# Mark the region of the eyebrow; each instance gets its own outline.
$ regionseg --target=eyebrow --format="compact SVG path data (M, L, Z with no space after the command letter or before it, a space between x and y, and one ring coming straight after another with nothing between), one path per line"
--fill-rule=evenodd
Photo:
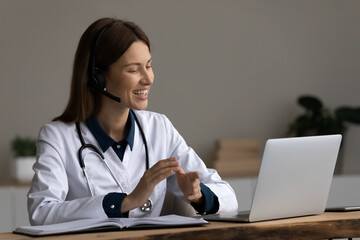
M129 67L127 66L135 65L139 66L142 64L140 63L130 63L125 65L123 66L125 67ZM146 62L148 63L152 61L152 58L151 58Z

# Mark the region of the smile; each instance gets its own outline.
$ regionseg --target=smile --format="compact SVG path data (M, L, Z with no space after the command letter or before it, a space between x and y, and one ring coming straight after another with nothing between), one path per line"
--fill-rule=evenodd
M133 91L133 94L141 96L144 96L148 94L148 90L139 90L137 91Z

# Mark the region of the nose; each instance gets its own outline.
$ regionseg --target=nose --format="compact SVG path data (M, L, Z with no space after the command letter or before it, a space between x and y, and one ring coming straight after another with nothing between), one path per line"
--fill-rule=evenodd
M152 68L146 69L145 67L145 71L144 69L143 74L142 83L146 85L152 85L154 81L154 74Z

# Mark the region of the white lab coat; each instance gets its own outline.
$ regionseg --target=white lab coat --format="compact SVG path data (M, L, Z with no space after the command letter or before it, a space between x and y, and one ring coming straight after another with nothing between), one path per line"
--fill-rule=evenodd
M74 124L68 124L57 121L44 125L40 131L37 144L37 160L34 166L35 175L28 196L28 207L30 222L33 225L50 224L86 218L107 218L102 205L103 197L110 192L122 192L98 155L91 148L86 148L83 152L84 159L91 186L95 196L91 196L78 160L78 153L81 143ZM200 181L210 188L217 195L219 202L219 213L237 211L238 205L234 191L227 182L223 181L215 170L206 168L205 164L187 144L170 122L164 115L147 111L135 111L146 137L148 145L150 167L154 165L157 161L171 157L176 157L185 172L196 171L200 172ZM145 163L145 149L137 123L135 129L133 151L128 145L125 151L124 158L121 162L111 146L104 154L105 159L120 182L125 193L131 193L138 183L146 168ZM172 176L161 182L156 186L150 197L153 203L152 211L146 213L136 209L129 211L129 217L159 216L164 200L166 189L177 196L184 198L177 184L176 175ZM90 131L85 124L81 122L80 126L85 142L93 144L101 150L99 145Z

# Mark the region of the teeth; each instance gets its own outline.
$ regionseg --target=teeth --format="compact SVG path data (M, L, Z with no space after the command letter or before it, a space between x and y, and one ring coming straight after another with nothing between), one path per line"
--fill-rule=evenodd
M148 90L140 90L138 91L134 91L133 93L137 95L146 95L148 92Z

